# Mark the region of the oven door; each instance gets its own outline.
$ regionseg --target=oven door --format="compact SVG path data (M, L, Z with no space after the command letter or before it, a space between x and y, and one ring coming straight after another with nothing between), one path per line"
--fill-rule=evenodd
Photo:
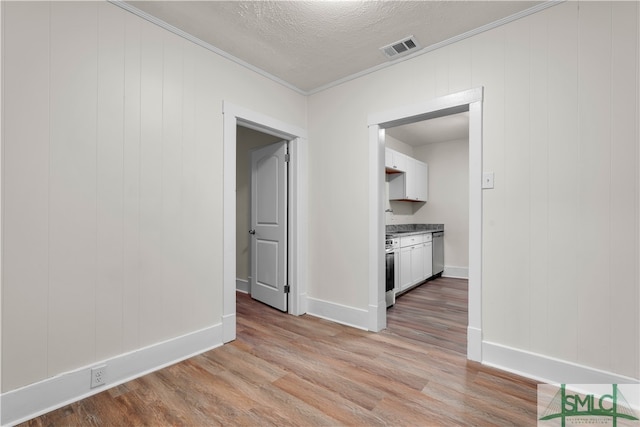
M386 283L385 290L386 292L394 290L395 284L395 271L394 258L394 254L391 250L391 252L386 252L385 256L386 264Z
M386 274L385 285L385 298L387 307L394 305L395 301L395 255L394 251L387 251L385 254Z

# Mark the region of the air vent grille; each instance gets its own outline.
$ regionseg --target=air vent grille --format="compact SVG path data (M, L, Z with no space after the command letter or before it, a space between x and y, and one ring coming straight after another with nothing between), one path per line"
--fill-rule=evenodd
M419 49L419 44L413 35L406 38L390 44L379 49L383 52L383 54L389 59L395 59L413 52Z

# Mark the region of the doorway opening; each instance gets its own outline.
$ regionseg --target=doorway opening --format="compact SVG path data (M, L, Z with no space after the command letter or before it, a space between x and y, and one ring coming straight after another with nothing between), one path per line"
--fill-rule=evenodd
M440 274L452 278L468 278L469 203L469 111L421 121L385 129L385 144L386 154L399 153L426 164L428 173L424 181L428 183L424 192L427 202L399 201L397 195L391 194L383 200L385 211L385 224L391 229L410 229L405 224L441 224L445 226L444 245L433 245L433 251L443 253L446 266L439 262L433 265L432 275ZM399 174L385 166L386 170L387 194L390 182L394 184ZM430 276L429 272L425 272L426 278Z
M384 197L386 242L391 242L389 251L393 258L394 292L387 292L388 304L393 303L387 310L387 329L433 345L467 355L466 333L468 308L469 198L469 111L385 129L385 190ZM416 164L423 164L428 173L413 179L412 187L405 180L405 174L415 176L419 171ZM432 234L417 235L411 233L420 230L434 230ZM421 201L401 200L410 193ZM406 325L407 316L412 320Z
M481 268L482 246L482 110L483 88L478 88L437 98L423 103L374 114L369 117L370 164L369 166L371 187L370 196L370 234L372 238L370 246L370 276L369 299L370 329L378 331L386 327L385 279L384 272L384 249L385 225L383 196L385 188L384 165L385 129L465 112L469 114L469 214L468 305L467 356L470 360L480 361L482 357L481 298L482 273Z
M251 297L287 313L288 299L284 292L287 281L286 269L288 262L287 239L288 179L287 166L285 158L288 142L278 137L238 125L236 131L237 162L236 167L236 289L241 292L248 293Z
M223 297L222 305L223 313L222 327L223 342L233 341L236 336L236 290L238 286L237 235L243 227L247 237L250 229L245 224L239 224L236 200L238 184L237 179L238 151L238 134L250 130L280 140L288 141L289 157L289 201L287 222L288 226L287 244L289 251L286 276L288 277L289 292L287 296L288 314L299 315L306 313L306 241L307 237L306 228L306 146L307 136L305 130L262 114L225 102L223 106L224 126L223 147L224 165L223 188Z

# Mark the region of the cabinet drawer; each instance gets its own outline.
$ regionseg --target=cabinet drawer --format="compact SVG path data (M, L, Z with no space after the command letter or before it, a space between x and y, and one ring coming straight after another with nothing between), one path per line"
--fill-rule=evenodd
M414 235L401 237L400 240L400 247L405 247L423 243L424 241L424 234L420 234L418 235Z

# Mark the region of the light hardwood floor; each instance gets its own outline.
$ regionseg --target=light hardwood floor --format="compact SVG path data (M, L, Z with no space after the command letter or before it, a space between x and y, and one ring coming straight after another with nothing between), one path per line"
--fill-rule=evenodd
M388 310L388 328L380 333L370 333L306 315L299 317L289 316L254 301L244 294L237 295L237 341L57 410L23 424L27 426L219 426L339 426L479 426L536 426L536 382L467 361L465 357L467 310L467 281L441 278L427 283L400 297L395 306Z

